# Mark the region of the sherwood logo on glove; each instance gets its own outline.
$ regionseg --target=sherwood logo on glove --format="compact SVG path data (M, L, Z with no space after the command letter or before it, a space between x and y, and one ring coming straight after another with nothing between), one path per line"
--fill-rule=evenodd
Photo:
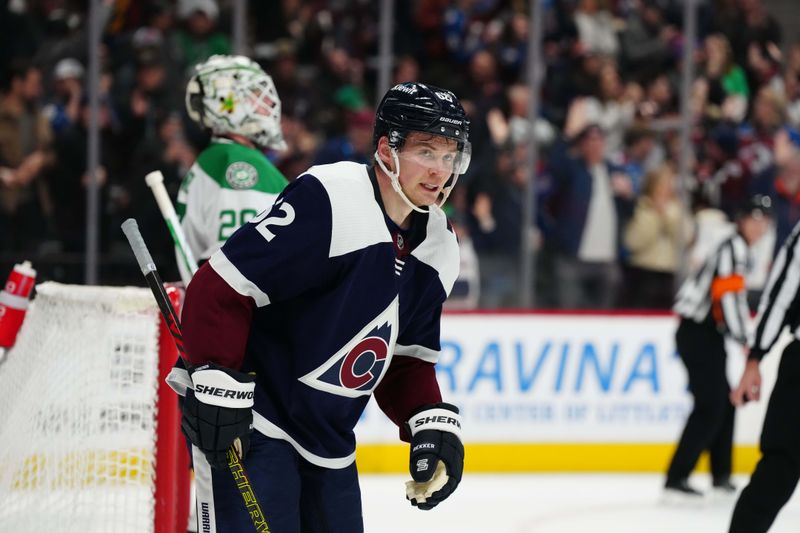
M418 419L414 421L414 428L418 428L423 425L428 424L439 423L450 424L454 425L460 429L461 427L460 421L454 417L450 416L443 416L428 416L427 417Z
M205 394L224 398L241 399L254 399L254 391L232 390L198 384L195 387L195 394Z
M455 434L461 440L461 418L457 411L457 408L448 404L442 404L452 408L435 407L424 410L411 417L408 422L408 428L413 436L421 431L434 430L443 431Z
M190 374L194 387L194 393L198 400L206 404L232 408L248 408L253 406L255 383L251 381L239 381L229 373L233 371L214 368L202 368Z

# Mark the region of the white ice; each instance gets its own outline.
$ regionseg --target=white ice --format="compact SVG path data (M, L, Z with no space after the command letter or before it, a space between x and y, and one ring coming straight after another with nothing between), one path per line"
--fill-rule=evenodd
M726 533L736 497L719 500L708 497L702 505L682 505L661 503L663 476L654 474L529 474L485 475L467 473L454 496L432 511L421 511L412 507L405 499L404 486L405 476L391 475L361 475L361 482L365 528L366 533L684 533ZM796 492L776 519L770 533L800 533L800 490ZM707 475L700 474L691 480L697 488L708 489ZM736 476L734 480L741 490L748 480L748 476Z

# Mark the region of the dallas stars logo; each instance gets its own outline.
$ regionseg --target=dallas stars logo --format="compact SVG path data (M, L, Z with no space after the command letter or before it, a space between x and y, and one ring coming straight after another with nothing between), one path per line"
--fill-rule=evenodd
M235 101L232 94L221 99L220 108L220 112L233 113L235 109Z
M255 167L249 163L245 162L235 162L227 167L225 177L227 182L232 189L238 190L249 189L256 185L258 181L258 173Z

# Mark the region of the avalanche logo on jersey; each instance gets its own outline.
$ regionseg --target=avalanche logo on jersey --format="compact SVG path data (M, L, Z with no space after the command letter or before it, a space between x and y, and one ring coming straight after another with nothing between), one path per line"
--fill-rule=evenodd
M382 378L390 364L396 340L399 318L398 297L392 303L322 365L298 380L313 388L334 394L353 398L371 394Z

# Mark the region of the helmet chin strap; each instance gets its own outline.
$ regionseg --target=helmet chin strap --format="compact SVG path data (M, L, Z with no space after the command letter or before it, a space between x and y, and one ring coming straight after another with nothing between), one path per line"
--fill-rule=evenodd
M415 205L405 194L399 181L399 159L397 155L396 148L390 148L396 172L390 171L379 156L377 149L374 154L374 159L382 171L389 176L393 188L405 203L413 210L422 213L428 213L430 209L423 209Z

